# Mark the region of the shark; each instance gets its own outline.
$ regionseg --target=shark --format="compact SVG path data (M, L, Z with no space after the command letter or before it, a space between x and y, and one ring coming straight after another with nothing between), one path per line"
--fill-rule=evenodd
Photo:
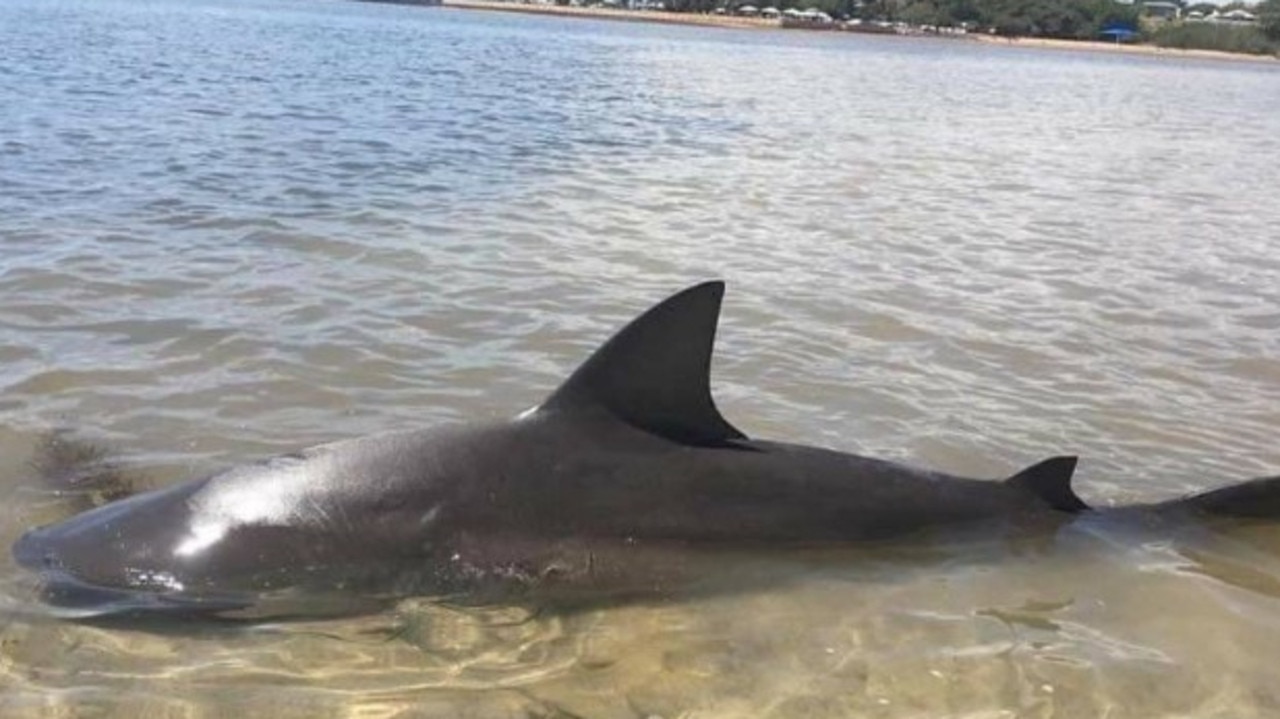
M722 416L711 395L710 368L725 284L711 280L682 290L655 305L616 332L539 405L511 419L396 431L323 444L120 499L23 534L11 548L16 561L39 576L42 602L71 616L206 615L253 618L362 611L409 596L468 602L510 601L514 598L590 598L662 592L714 567L720 553L860 546L944 528L1063 522L1093 511L1070 486L1077 457L1056 455L1000 478L974 478L818 447L748 437ZM1139 508L1163 514L1271 516L1280 511L1277 479L1265 479Z

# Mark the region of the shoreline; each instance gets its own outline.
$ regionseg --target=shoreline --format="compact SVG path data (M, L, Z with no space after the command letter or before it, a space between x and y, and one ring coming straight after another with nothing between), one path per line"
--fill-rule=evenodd
M593 8L549 5L527 4L516 1L492 0L443 0L442 8L506 12L617 21L684 25L733 29L770 30L782 28L777 21L758 18L663 11Z
M738 30L784 30L779 20L736 16L662 11L595 8L531 4L502 0L442 0L442 8L505 12L613 21L681 25ZM1201 59L1226 61L1271 63L1280 62L1280 57L1272 55L1258 55L1203 49L1166 48L1148 44L1119 44L1103 41L1026 37L1007 37L970 33L965 36L944 38L948 40L972 41L995 47L1042 49L1172 58ZM897 35L875 33L881 37L934 38L932 35ZM847 31L852 35L865 34L854 31Z
M1204 49L1167 48L1149 44L1119 44L1105 41L1073 40L1050 38L1021 37L1013 38L979 34L973 33L966 38L992 46L997 46L1120 54L1155 57L1183 58L1243 62L1273 63L1280 61L1280 57L1273 55L1260 55Z

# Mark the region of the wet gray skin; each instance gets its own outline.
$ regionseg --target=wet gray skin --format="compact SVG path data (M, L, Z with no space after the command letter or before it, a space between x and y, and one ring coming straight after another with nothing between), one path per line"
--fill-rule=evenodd
M560 595L589 597L663 590L682 581L680 556L743 547L774 550L847 544L914 534L922 530L1033 516L1064 518L1089 509L1069 488L1075 458L1054 457L1002 481L968 479L836 451L749 439L722 419L710 396L708 374L723 285L717 281L689 288L651 309L615 335L539 407L511 421L386 434L328 444L125 499L24 534L12 548L17 562L43 575L45 601L74 615L185 613L265 615L362 611L381 601L415 594L472 601ZM1278 508L1273 481L1151 507L1158 512L1244 513L1251 508Z

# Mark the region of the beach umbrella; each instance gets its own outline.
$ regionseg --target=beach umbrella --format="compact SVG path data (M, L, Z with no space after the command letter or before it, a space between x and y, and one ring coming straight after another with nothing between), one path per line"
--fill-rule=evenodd
M1106 26L1099 34L1105 38L1114 40L1117 44L1129 41L1136 37L1139 34L1132 28L1120 25Z

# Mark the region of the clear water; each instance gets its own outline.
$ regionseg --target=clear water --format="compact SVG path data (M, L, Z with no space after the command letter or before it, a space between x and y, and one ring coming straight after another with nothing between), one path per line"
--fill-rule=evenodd
M507 416L534 404L615 326L667 292L711 276L730 281L714 381L722 409L748 433L857 451L993 478L1055 452L1081 453L1079 491L1095 504L1158 498L1280 470L1280 65L1030 51L945 41L648 26L333 2L11 0L0 6L0 530L2 543L67 509L39 489L27 461L41 432L62 425L113 445L145 486L325 440L462 418ZM777 579L756 590L561 615L443 609L410 603L388 616L247 631L202 627L144 631L63 624L32 617L30 588L7 559L0 563L0 715L341 717L1270 716L1280 703L1274 648L1280 645L1280 531L1260 526L1220 536L1086 521L1063 530L1048 548L983 537L937 556L871 552L859 562L808 561L760 570Z

